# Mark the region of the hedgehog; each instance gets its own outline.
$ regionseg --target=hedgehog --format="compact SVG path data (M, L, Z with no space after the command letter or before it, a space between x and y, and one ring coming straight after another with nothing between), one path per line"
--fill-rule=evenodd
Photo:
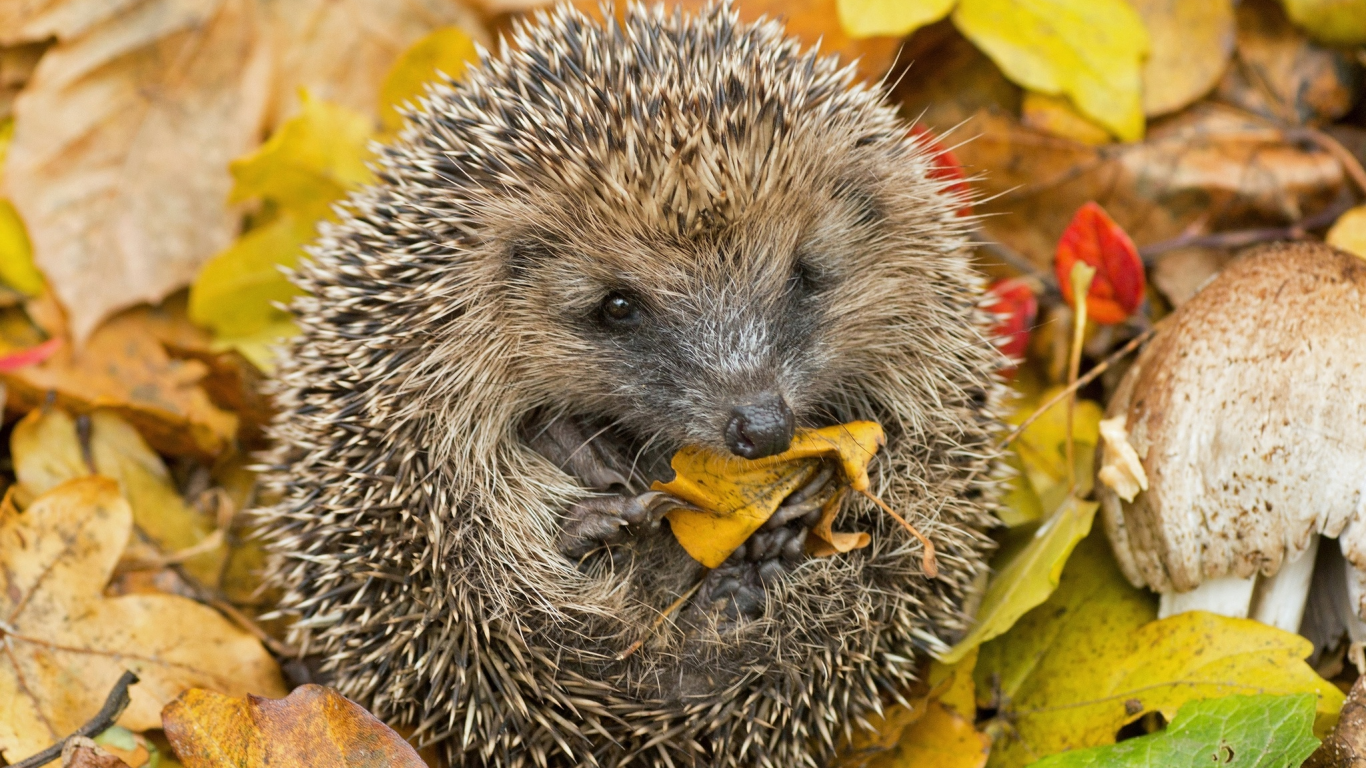
M886 103L885 85L859 82L852 66L803 46L774 21L745 22L724 2L692 14L636 5L601 23L566 5L516 24L498 52L483 51L461 79L430 85L391 144L376 148L375 183L349 198L292 276L304 293L291 306L300 332L281 353L272 392L278 407L264 484L275 500L258 512L292 646L319 661L332 686L460 766L819 767L917 681L924 661L965 634L990 553L1000 353L983 307L983 281L972 265L964 192L944 176L932 146ZM685 553L662 516L682 502L650 487L673 476L669 458L684 445L755 459L784 452L796 430L858 421L879 422L887 440L870 467L873 491L933 541L940 573L932 579L921 569L922 544L866 499L845 494L836 527L870 533L868 547L828 558L807 555L806 535L841 478L827 468L786 499L773 517L722 565L710 571Z

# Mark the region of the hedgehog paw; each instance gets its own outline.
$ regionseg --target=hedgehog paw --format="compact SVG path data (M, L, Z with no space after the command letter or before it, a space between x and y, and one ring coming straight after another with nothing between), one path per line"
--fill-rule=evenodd
M577 560L604 546L623 542L632 531L658 528L664 515L671 510L688 506L675 498L659 491L651 491L633 496L612 495L586 498L574 504L568 509L559 540L559 551L567 557Z

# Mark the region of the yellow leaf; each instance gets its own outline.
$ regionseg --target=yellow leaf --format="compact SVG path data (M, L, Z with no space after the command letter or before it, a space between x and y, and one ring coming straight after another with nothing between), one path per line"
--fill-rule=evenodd
M283 320L265 327L254 333L241 336L222 336L215 340L215 351L235 350L263 372L269 373L273 371L275 360L275 348L300 331L292 320Z
M90 417L89 450L94 472L117 481L132 510L134 523L164 554L171 555L198 545L214 531L211 523L183 501L160 457L148 447L136 430L112 412L96 410ZM27 498L37 497L70 480L91 475L91 467L85 463L75 421L64 411L56 408L33 410L17 424L10 438L16 477ZM221 546L185 559L184 568L202 583L215 587L226 552Z
M1349 46L1366 44L1366 4L1359 0L1283 0L1288 15L1295 24L1305 29L1314 38L1330 45Z
M1044 94L1066 94L1083 113L1123 140L1141 140L1145 129L1140 94L1140 66L1149 41L1140 17L1125 0L961 0L951 17L958 29L999 66L1007 77L1026 88Z
M235 694L284 695L278 668L260 643L209 608L179 596L142 594L108 598L102 592L132 532L132 515L114 480L98 477L70 481L41 496L21 514L12 509L0 509L0 573L5 574L6 588L0 591L0 615L6 618L0 633L7 653L0 655L0 752L11 765L70 734L98 711L115 680L127 669L136 672L142 681L130 688L131 703L117 723L135 732L161 726L161 710L178 692L196 686Z
M1002 735L995 743L989 764L997 768L1016 768L1060 751L1113 743L1120 727L1156 710L1170 721L1185 701L1236 694L1314 692L1321 715L1320 727L1327 726L1341 705L1344 696L1303 662L1311 650L1308 640L1252 621L1191 612L1155 622L1154 596L1131 586L1119 571L1105 537L1098 533L1079 546L1067 565L1059 587L1047 601L1023 617L1010 632L981 648L976 674L981 705L997 709Z
M33 297L42 292L44 285L42 276L33 263L31 244L21 218L10 202L0 197L0 281L19 292ZM0 120L0 169L3 169L13 130L13 119Z
M896 749L869 762L870 768L920 768L925 765L940 768L981 768L986 764L991 744L990 738L975 729L972 721L938 701L931 701L924 716L904 731Z
M796 432L788 452L760 459L749 460L695 446L685 447L677 452L670 463L677 476L668 483L655 482L652 488L668 493L699 508L673 510L667 515L676 538L690 555L709 568L717 567L768 519L784 499L816 475L822 459L830 456L839 460L847 486L855 490L869 489L867 465L884 441L881 426L871 422L854 422L844 425ZM837 534L827 539L838 552L867 545L867 534ZM839 493L827 506L822 521L826 530L840 501Z
M262 198L272 201L285 211L296 214L302 219L315 220L328 215L331 204L345 196L347 192L374 180L364 163L370 156L367 144L373 133L373 125L368 117L345 108L315 99L303 92L301 113L285 122L258 150L231 162L231 171L235 182L229 202Z
M476 60L477 52L474 42L460 27L446 27L431 32L409 48L389 71L380 91L380 122L385 133L395 133L403 126L404 120L397 109L407 103L416 106L417 98L424 95L426 83L437 79L439 73L458 80L463 74L467 64Z
M852 37L859 38L886 35L899 37L907 35L923 26L938 21L948 15L957 0L838 0L837 4L840 22L845 32Z
M202 690L187 690L167 707L164 714L165 733L176 753L188 768L315 766L335 768L370 768L375 765L396 768L427 768L420 756L401 736L358 705L329 688L311 684L300 686L283 699L233 698Z
M1069 476L1066 465L1067 401L1062 400L1033 422L1011 445L1012 454L1007 460L1022 474L1023 486L1018 483L1007 500L1007 506L998 513L1008 525L1020 525L1038 518L1043 511L1057 508L1067 496ZM1073 427L1075 473L1078 483L1077 495L1085 497L1093 485L1094 450L1099 440L1099 425L1104 413L1096 402L1079 399L1075 405ZM1057 386L1048 389L1037 397L1023 400L1018 408L1006 418L1007 423L1018 425L1033 414L1038 406L1052 399L1063 387Z
M1004 558L1004 564L998 565L977 614L976 623L968 635L940 658L941 663L951 664L962 660L969 652L983 643L1004 633L1022 616L1045 601L1059 584L1063 568L1076 545L1089 533L1098 504L1069 496L1057 510L1016 551L1004 550L997 560Z
M1366 204L1350 209L1341 215L1327 233L1326 238L1327 243L1362 258L1366 258Z
M1200 99L1217 85L1231 58L1235 44L1236 25L1232 0L1132 0L1149 33L1150 51L1142 69L1143 111L1149 117L1172 113Z
M20 3L39 8L48 19L41 31L57 35L15 103L15 133L5 167L5 193L21 215L33 244L33 258L68 312L73 336L80 342L109 314L142 302L156 303L190 282L202 263L233 240L240 215L223 204L232 184L226 163L257 144L271 85L272 63L255 0L152 0L135 6L68 2Z
M1103 145L1111 142L1111 136L1105 129L1077 111L1066 97L1046 95L1026 90L1021 106L1021 122L1025 125L1058 136L1093 146Z
M191 320L212 330L217 337L243 337L258 333L269 327L289 320L289 315L272 305L287 302L300 293L281 271L281 267L294 268L303 254L303 247L314 237L316 224L314 220L285 213L270 223L249 231L231 246L214 257L204 268L191 286L188 311Z

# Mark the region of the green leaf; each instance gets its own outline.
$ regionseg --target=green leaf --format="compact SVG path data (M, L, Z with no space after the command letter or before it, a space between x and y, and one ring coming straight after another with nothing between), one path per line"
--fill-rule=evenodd
M1065 564L1074 547L1089 533L1098 504L1069 497L1033 534L1031 538L1014 553L1002 552L1007 561L999 569L990 584L977 615L977 623L967 636L939 659L944 663L949 664L959 661L973 648L1006 632L1022 616L1045 601L1058 585Z
M1366 44L1366 4L1359 0L1282 0L1288 15L1295 24L1303 28L1315 39L1331 45L1346 46Z
M1123 140L1140 140L1144 132L1140 76L1142 60L1148 49L1148 36L1140 17L1125 0L961 0L952 16L956 27L999 66L1007 77L1026 88L1046 94L1066 94L1080 110Z
M1232 768L1290 768L1300 765L1316 748L1319 742L1311 732L1316 700L1312 694L1282 695L1230 696L1217 699L1189 702L1181 707L1175 720L1166 730L1113 745L1069 752L1052 756L1033 764L1034 768L1209 768L1214 765Z
M837 10L842 27L850 37L859 38L885 35L899 37L907 35L923 26L938 21L949 14L957 0L837 0Z
M988 764L996 768L1016 768L1063 751L1112 744L1120 727L1157 710L1171 722L1185 702L1238 694L1312 694L1317 704L1319 731L1329 728L1344 700L1340 690L1320 678L1304 661L1312 648L1306 639L1255 622L1193 611L1156 622L1152 595L1130 586L1116 567L1104 536L1095 535L1079 546L1068 564L1058 588L1048 600L1022 618L1010 632L981 648L975 674L980 702L999 711L989 729L999 732Z
M230 197L232 204L259 198L272 200L283 210L307 218L317 219L328 215L331 204L345 196L349 191L372 181L373 177L365 164L370 155L367 145L373 133L373 126L369 118L340 106L311 98L306 92L301 92L302 112L288 120L257 150L232 162L230 167L236 183Z
M459 27L438 28L409 47L390 70L381 88L380 97L380 121L385 133L393 133L402 128L404 120L397 108L409 103L416 105L417 97L424 95L427 83L437 79L439 72L453 79L461 78L468 64L476 59L477 51L474 41Z

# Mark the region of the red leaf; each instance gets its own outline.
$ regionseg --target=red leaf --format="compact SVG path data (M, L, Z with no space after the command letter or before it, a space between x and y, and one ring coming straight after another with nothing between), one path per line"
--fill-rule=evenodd
M968 201L971 196L971 189L961 164L951 150L945 147L932 132L920 126L915 126L910 129L910 134L920 148L930 156L931 169L927 176L933 180L947 182L944 192L955 197L964 204L958 210L959 216L971 214L972 208Z
M1059 240L1054 263L1055 271L1063 296L1070 305L1075 306L1071 283L1072 266L1079 260L1095 268L1096 273L1087 296L1087 314L1099 324L1116 324L1126 319L1140 306L1145 292L1145 277L1144 266L1132 241L1122 228L1111 219L1101 206L1094 202L1087 202L1077 212Z
M0 356L0 373L8 373L27 366L41 363L51 356L61 345L62 338L54 338L40 344Z
M1038 308L1037 299L1028 282L1021 278L997 280L989 286L986 310L997 317L997 323L993 329L993 334L998 340L999 347L1003 353L1014 360L1023 359L1028 346L1030 331L1036 318ZM1014 366L1002 373L1007 376L1014 372Z

